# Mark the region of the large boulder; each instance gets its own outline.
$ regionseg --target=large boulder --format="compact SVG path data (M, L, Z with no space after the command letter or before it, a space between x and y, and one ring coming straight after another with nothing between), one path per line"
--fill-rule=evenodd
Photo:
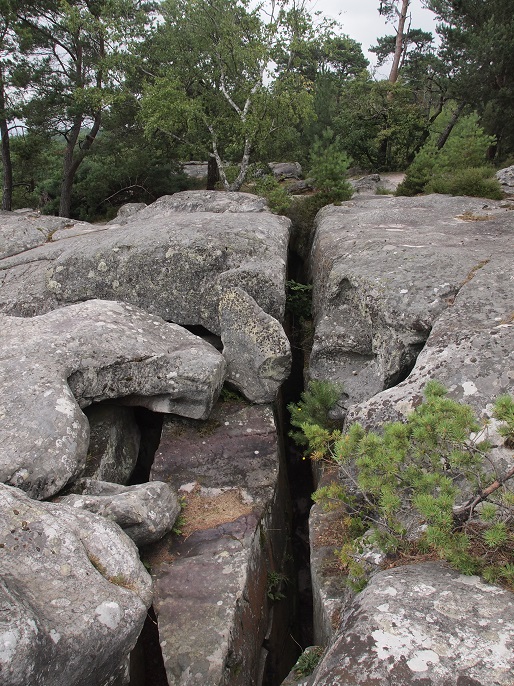
M252 297L240 288L233 288L226 291L220 298L220 322L222 333L223 353L227 363L227 380L243 393L248 400L258 403L274 402L280 385L289 375L291 368L291 351L289 341L280 323L261 309Z
M138 546L148 545L160 539L171 530L181 509L175 492L169 484L157 481L130 486L126 486L90 479L80 479L72 486L73 493L57 498L56 502L97 514L117 523Z
M224 381L225 365L223 357L211 346L187 331L129 305L104 301L88 301L29 319L1 315L2 347L0 358L1 379L0 424L0 481L22 488L34 498L47 498L58 492L66 483L80 476L86 461L88 446L88 421L80 409L92 403L111 398L123 398L124 403L141 405L160 412L170 412L196 418L207 417Z
M344 686L398 684L405 686L511 686L513 682L514 646L514 593L485 583L477 577L462 576L441 563L423 563L381 572L373 577L367 588L358 595L344 613L339 636L322 661L312 681L313 686Z
M285 305L285 275L290 221L265 211L262 199L248 194L212 192L168 195L130 217L125 225L90 226L90 232L55 240L18 255L0 260L0 311L13 315L32 316L72 303L94 298L123 301L137 306L168 321L184 325L201 325L213 333L220 334L218 312L219 300L225 289L236 286L245 290L265 312L282 321Z
M284 658L291 664L294 647L287 628L292 618L286 575L290 573L284 566L291 551L288 544L288 504L272 408L236 402L218 403L207 423L171 418L165 419L162 437L152 470L152 479L168 481L186 500L182 518L182 536L170 535L145 553L150 562L155 584L154 606L157 614L160 640L168 682L172 686L243 686L260 681L264 673L278 674ZM277 634L280 630L283 642L277 645Z
M353 404L363 401L407 377L436 322L446 313L434 331L440 343L441 358L459 374L458 366L466 348L470 365L484 366L483 377L489 374L488 386L495 394L507 390L507 373L504 363L509 344L513 300L514 226L512 214L500 202L434 195L414 198L377 197L324 208L318 215L312 256L313 300L316 327L309 372L312 377L342 383L341 414ZM462 373L462 382L475 381L469 375L467 370ZM436 363L432 373L437 377L440 365ZM449 351L458 355L452 362Z
M0 683L4 686L85 686L105 686L120 671L140 632L152 597L151 579L139 559L136 547L117 525L89 512L75 511L67 506L33 501L18 489L0 484L0 577Z
M265 198L248 193L236 192L204 191L182 191L171 195L166 195L161 197L153 203L128 217L122 217L128 221L134 221L162 219L170 215L178 212L195 213L199 212L218 213L255 213L268 212L267 202Z

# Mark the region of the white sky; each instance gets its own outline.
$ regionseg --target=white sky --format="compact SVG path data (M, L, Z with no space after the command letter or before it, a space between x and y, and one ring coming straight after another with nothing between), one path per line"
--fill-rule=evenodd
M343 26L343 32L361 44L364 54L373 66L375 62L375 55L368 52L369 47L376 44L377 37L394 34L394 26L386 23L378 11L379 0L306 0L306 6L309 11L321 11L324 15L337 20ZM412 28L420 28L427 31L431 31L435 36L435 27L436 23L434 14L422 6L421 0L411 0L410 11L412 15ZM388 77L388 71L384 66L377 76Z

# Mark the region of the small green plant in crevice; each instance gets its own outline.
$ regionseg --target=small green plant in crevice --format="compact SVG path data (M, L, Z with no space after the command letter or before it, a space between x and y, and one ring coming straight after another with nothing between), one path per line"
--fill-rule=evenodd
M318 502L333 501L344 505L348 538L338 554L354 587L360 588L366 577L361 555L364 547L377 547L392 559L399 559L404 555L416 556L427 555L446 560L455 568L464 574L482 574L486 580L514 584L514 494L509 488L509 481L514 475L513 464L500 475L487 472L490 444L487 439L487 425L480 426L470 407L448 398L446 388L434 381L426 384L424 400L404 422L385 423L382 434L366 431L356 423L345 434L308 423L300 426L314 457L328 459L339 468L342 484L321 489L313 496ZM508 445L514 433L514 400L509 396L501 396L494 405L493 416L503 423L500 430Z
M324 653L324 648L321 646L310 646L299 657L294 667L294 672L297 677L305 677L311 675L316 667L317 667Z
M269 599L274 602L282 600L286 597L282 590L285 590L285 585L289 583L288 577L282 573L274 571L269 571L267 577L267 583L266 592Z
M311 380L306 390L302 392L298 403L291 403L287 405L291 418L291 425L297 429L290 432L290 436L298 446L309 446L312 452L313 445L310 437L309 426L317 427L325 439L332 434L328 430L334 426L328 414L342 395L340 386L331 382L319 380Z
M293 280L288 280L286 283L286 311L296 318L307 320L312 318L312 284L303 284Z
M186 497L184 496L179 496L178 501L179 505L181 509L176 519L172 528L172 533L179 536L182 535L183 530L186 523L186 519L184 511L187 506Z
M503 395L498 398L495 404L495 418L503 422L505 424L499 427L499 432L505 439L505 445L514 450L514 399L508 395Z

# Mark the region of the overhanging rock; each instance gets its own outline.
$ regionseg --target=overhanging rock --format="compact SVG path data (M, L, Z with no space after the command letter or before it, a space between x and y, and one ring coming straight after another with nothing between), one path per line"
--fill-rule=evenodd
M1 316L2 346L0 358L2 397L0 404L0 481L22 488L34 498L46 498L58 492L66 483L79 476L85 463L88 445L88 422L80 408L108 398L122 398L125 403L142 405L160 412L170 412L196 418L207 417L224 381L225 365L223 357L211 346L178 326L169 324L130 305L104 301L88 301L29 319Z

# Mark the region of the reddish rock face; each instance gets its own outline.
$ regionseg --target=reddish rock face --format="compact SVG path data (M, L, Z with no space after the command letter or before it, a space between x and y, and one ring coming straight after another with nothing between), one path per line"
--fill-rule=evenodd
M171 418L165 421L161 443L155 458L151 478L169 482L185 496L186 504L183 514L185 536L170 535L151 550L150 557L156 588L154 605L158 616L160 640L169 684L228 685L235 686L259 683L259 676L276 658L262 646L274 630L273 621L290 610L285 597L278 602L279 595L286 594L282 563L287 556L288 506L284 495L278 441L272 409L268 406L253 406L238 402L225 402L217 405L208 421L202 422Z

